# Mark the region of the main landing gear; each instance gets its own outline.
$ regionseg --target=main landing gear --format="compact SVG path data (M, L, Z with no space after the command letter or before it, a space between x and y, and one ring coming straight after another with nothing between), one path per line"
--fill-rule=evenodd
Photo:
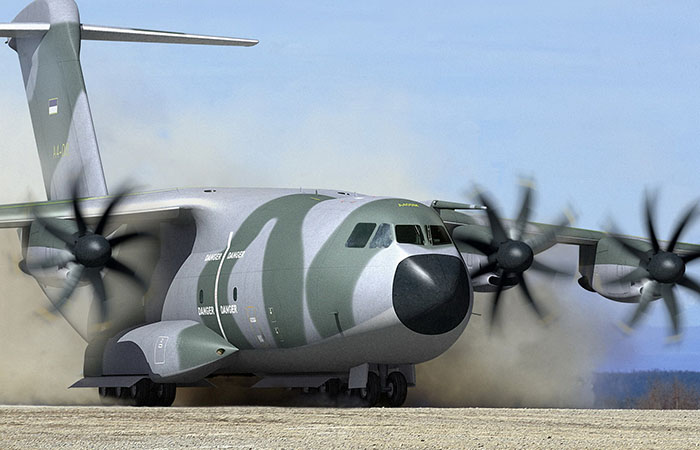
M345 395L360 401L360 406L367 407L381 406L398 407L403 405L407 397L408 383L406 378L399 370L388 374L383 384L379 375L374 372L369 372L367 378L367 384L365 388L353 389L348 389L347 384L342 383L340 379L335 378L326 382L322 388L332 398L337 399L338 403L344 403L342 397Z
M155 383L148 379L143 379L130 387L100 387L98 391L103 405L110 405L145 406L159 406L164 407L171 406L175 399L176 395L176 384L171 384Z

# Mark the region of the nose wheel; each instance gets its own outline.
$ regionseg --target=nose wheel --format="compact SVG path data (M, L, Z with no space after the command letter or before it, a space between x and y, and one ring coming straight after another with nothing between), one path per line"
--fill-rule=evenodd
M399 407L403 405L407 397L408 385L406 377L399 371L389 373L382 388L380 376L373 372L368 372L367 384L366 388L352 390L355 395L362 401L362 405L366 407L373 407L382 404L391 407Z
M362 406L372 407L377 405L380 399L382 393L380 377L375 372L369 372L368 375L366 388L358 389L356 391L357 395L362 401L364 405Z
M387 378L386 389L384 393L385 400L386 400L389 407L399 407L403 405L407 397L408 384L404 375L400 372L391 372Z

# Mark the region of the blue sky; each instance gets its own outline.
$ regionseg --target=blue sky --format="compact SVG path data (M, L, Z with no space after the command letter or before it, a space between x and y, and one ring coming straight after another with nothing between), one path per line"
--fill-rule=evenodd
M83 64L109 183L114 186L129 178L151 187L212 184L236 186L327 187L418 198L462 200L475 182L491 192L510 216L518 200L518 177L534 176L538 186L537 220L553 219L566 204L572 204L579 215L578 227L600 229L610 216L628 234L643 235L640 204L645 187L660 188L659 230L666 237L683 207L699 197L700 131L700 3L687 1L496 2L402 2L159 1L88 1L80 4L83 23L172 30L257 38L262 42L254 48L213 48L90 42L83 43ZM5 126L0 128L0 138L15 148L5 163L21 172L33 196L42 192L18 64L12 51L0 51L0 96ZM661 366L700 369L700 360L690 356L700 341L700 328L690 328L683 345L670 350L661 345L666 319L661 305L656 305L636 336L619 348L641 355L624 368ZM686 323L700 327L700 301L682 295ZM4 0L1 21L9 21L27 2ZM629 306L605 305L612 322L629 314ZM700 222L684 236L686 241L700 242ZM17 182L5 196L23 196L28 188ZM610 368L624 367L613 351Z

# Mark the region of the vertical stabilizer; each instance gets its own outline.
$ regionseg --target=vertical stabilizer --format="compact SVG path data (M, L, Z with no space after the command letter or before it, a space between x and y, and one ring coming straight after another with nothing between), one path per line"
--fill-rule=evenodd
M78 9L73 0L37 0L30 4L14 19L13 24L48 24L48 32L19 34L11 39L9 44L18 53L24 82L48 200L71 198L74 181L78 179L78 196L83 197L94 197L108 194L80 62L81 27Z

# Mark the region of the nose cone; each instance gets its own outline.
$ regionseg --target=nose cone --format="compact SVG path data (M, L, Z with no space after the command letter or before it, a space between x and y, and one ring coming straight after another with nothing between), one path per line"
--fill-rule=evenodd
M393 306L398 317L405 326L417 333L428 335L436 335L446 333L457 327L464 319L469 309L470 296L468 275L462 261L457 257L445 255L427 254L409 257L401 262L396 271L393 286Z

